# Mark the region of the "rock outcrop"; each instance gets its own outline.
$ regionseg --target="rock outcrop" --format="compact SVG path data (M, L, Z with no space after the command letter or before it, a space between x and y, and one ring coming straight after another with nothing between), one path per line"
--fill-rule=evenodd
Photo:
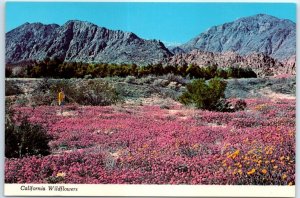
M282 74L282 73L289 74L295 74L295 65L294 63L295 59L290 59L285 62L289 63L283 63L273 58L262 53L254 53L243 56L233 52L226 52L222 53L212 52L207 52L198 50L194 50L188 53L183 53L177 54L164 61L164 65L186 65L193 64L202 67L214 65L224 68L234 66L232 67L237 67L250 68L256 73L260 76L268 76Z

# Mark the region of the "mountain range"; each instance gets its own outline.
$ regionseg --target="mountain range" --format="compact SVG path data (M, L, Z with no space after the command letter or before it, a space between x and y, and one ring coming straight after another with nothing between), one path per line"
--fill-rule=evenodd
M26 23L6 33L6 64L16 64L24 61L37 60L42 60L47 57L51 58L55 57L65 61L88 62L101 62L121 64L122 63L134 63L138 65L144 65L160 63L167 64L195 64L201 66L205 66L213 64L223 67L234 65L251 67L257 72L269 75L270 70L272 74L281 73L295 74L296 48L296 24L289 20L281 19L271 16L263 14L259 14L253 16L241 18L232 22L212 27L184 44L168 49L163 43L157 40L148 40L140 38L134 33L117 30L110 30L104 27L100 27L92 23L75 20L71 20L60 26L56 24L45 25L40 23Z
M172 54L164 45L162 42L155 40L145 40L130 32L116 31L101 27L91 23L75 20L71 20L60 26L56 24L46 25L39 23L26 23L7 33L6 36L6 59L7 63L14 63L22 61L35 60L42 60L47 57L52 58L56 57L65 61L100 62L117 63L115 64L126 63L134 63L140 65L144 65L152 63L157 63L164 58L171 56Z

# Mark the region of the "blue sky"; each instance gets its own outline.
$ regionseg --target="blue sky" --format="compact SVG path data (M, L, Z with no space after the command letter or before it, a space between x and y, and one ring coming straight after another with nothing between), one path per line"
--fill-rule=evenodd
M183 3L121 3L115 3L111 2L107 3L93 2L86 3L82 2L73 3L69 2L8 2L6 5L6 32L7 32L26 22L40 22L46 24L55 23L61 25L67 21L75 19L92 22L100 26L115 30L120 30L133 32L142 38L147 39L158 39L168 44L177 44L186 42L207 29L212 26L235 20L239 18L253 15L261 13L275 16L284 19L289 19L296 22L296 4L288 3Z

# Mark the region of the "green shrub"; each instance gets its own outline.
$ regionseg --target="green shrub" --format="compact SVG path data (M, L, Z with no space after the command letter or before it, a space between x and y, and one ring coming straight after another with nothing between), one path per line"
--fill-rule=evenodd
M213 110L218 110L218 105L219 100L225 97L224 91L225 91L227 84L225 81L217 78L212 78L207 84L204 79L198 79L193 81L189 84L187 84L187 90L179 97L179 101L184 104L186 105L191 104L195 104L196 107L200 109Z
M5 157L10 158L15 158L22 157L28 155L42 155L44 156L50 154L50 148L48 144L51 139L51 137L47 134L45 130L41 125L35 124L30 123L27 117L23 117L18 120L18 125L13 119L15 113L8 107L6 112L5 121Z
M16 84L15 85L13 81L6 81L5 84L5 95L7 96L16 95L23 94L23 92Z

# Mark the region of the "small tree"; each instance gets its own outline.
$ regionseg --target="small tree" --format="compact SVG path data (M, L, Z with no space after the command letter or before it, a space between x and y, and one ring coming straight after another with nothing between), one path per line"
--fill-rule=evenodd
M179 98L180 102L186 105L191 104L195 104L196 107L200 109L213 110L218 110L217 107L218 107L218 103L221 99L225 97L225 94L224 94L227 84L225 81L218 78L212 78L207 84L204 79L198 79L187 85L187 91L182 94Z

